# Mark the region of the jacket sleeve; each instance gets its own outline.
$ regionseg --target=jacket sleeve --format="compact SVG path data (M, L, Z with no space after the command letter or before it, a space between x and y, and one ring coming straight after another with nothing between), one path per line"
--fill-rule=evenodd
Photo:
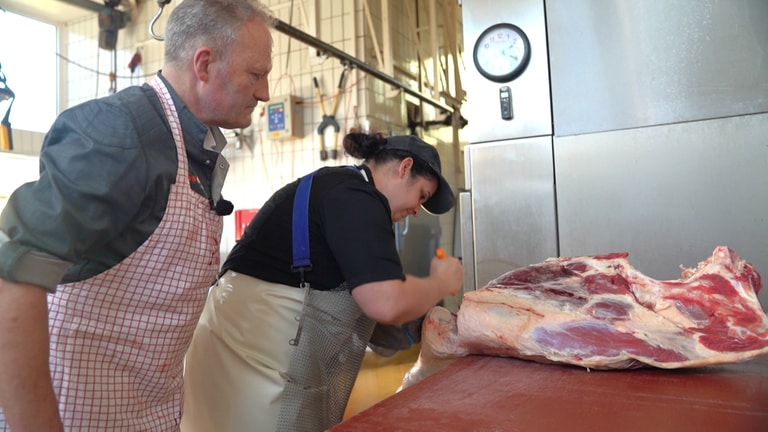
M63 112L57 119L45 139L40 156L41 171L39 180L22 185L11 196L0 218L0 278L34 284L53 291L68 268L88 253L110 241L128 225L140 206L147 190L147 172L146 161L138 141L136 122L130 113L118 104L103 100L94 100Z

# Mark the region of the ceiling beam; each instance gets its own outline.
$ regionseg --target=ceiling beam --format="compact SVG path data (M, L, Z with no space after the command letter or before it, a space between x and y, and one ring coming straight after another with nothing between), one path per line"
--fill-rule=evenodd
M78 7L98 13L102 11L105 7L103 2L99 3L89 0L59 0L59 1Z

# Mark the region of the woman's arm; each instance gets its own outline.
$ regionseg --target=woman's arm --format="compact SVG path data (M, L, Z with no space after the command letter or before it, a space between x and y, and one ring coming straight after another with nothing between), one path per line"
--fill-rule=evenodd
M352 296L363 311L368 317L382 324L401 324L415 319L422 316L446 296L455 295L461 287L463 280L463 267L458 259L454 257L446 257L442 259L434 257L430 265L430 275L426 277L419 277L407 275L405 281L397 279L374 282L359 285L352 290Z

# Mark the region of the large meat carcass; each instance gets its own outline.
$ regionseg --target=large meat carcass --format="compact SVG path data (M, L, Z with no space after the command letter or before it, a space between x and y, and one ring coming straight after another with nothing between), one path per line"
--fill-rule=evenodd
M543 262L503 274L482 288L465 294L457 315L441 307L434 307L426 316L422 329L422 345L419 359L403 380L403 388L427 376L452 359L471 354L522 358L543 363L569 364L592 369L629 369L649 366L668 369L697 367L745 361L768 353L768 319L756 295L762 287L760 276L753 266L728 247L719 245L710 257L693 269L683 268L681 279L661 281L645 276L631 266L626 252L597 256L550 258Z

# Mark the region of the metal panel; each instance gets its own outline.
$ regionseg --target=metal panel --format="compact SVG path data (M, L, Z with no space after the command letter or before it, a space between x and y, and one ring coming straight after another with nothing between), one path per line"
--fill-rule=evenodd
M462 81L467 92L467 102L462 108L462 113L470 122L463 135L472 143L492 141L531 136L551 135L552 128L547 57L547 45L543 2L539 0L494 1L484 0L464 0L462 8L466 71ZM472 58L472 54L475 42L485 28L501 22L515 24L525 32L529 39L531 47L530 63L520 77L508 83L495 83L486 79L476 70ZM501 120L499 94L501 85L510 86L512 97L512 110L515 117L511 120Z
M768 1L762 0L645 0L641 1L569 0L548 0L546 4L555 135L560 136L756 113L768 112L768 57L765 46L768 41Z
M475 263L475 286L466 289L479 288L492 279L510 270L541 261L549 257L558 255L557 244L552 156L552 137L542 137L472 145L465 148L465 156L470 167L473 234L473 244Z
M764 0L641 0L547 0L546 25L541 21L544 1L516 0L509 2L465 0L463 4L467 73L468 102L463 111L470 121L465 132L472 145L465 147L466 179L472 210L470 229L461 228L463 239L471 236L472 254L464 253L465 264L473 259L475 288L504 272L551 257L626 251L639 270L658 279L679 278L680 265L691 267L709 256L716 245L730 246L764 273L768 273L768 197L763 190L768 182L768 64L764 46L768 38L768 3ZM528 33L534 48L531 66L512 84L516 118L508 123L498 119L498 86L482 78L471 63L471 50L476 39L487 26L503 21L519 25ZM546 53L546 38L533 43L538 29L547 30L550 57L536 58L535 53ZM550 97L547 75L551 68L552 114L545 107ZM554 139L554 170L547 155ZM768 288L761 295L762 304L768 304Z
M554 141L557 189L560 253L567 256L623 251L630 252L630 260L641 272L658 279L675 279L680 277L679 264L690 268L710 256L716 245L727 245L753 264L764 275L768 275L768 194L764 191L768 181L768 114L747 116L558 138ZM761 294L761 302L768 306L768 289Z
M461 291L458 296L459 305L464 292L476 289L475 270L475 259L473 227L471 193L462 191L459 195L459 206L461 226L460 230L461 236L462 262L464 266L464 278Z
M403 227L401 223L396 224L396 235L400 240L400 256L404 272L410 274L421 277L429 276L430 264L436 249L440 244L440 239L442 232L440 224L439 217L425 212L421 212L417 217L406 217L407 229L399 230Z

